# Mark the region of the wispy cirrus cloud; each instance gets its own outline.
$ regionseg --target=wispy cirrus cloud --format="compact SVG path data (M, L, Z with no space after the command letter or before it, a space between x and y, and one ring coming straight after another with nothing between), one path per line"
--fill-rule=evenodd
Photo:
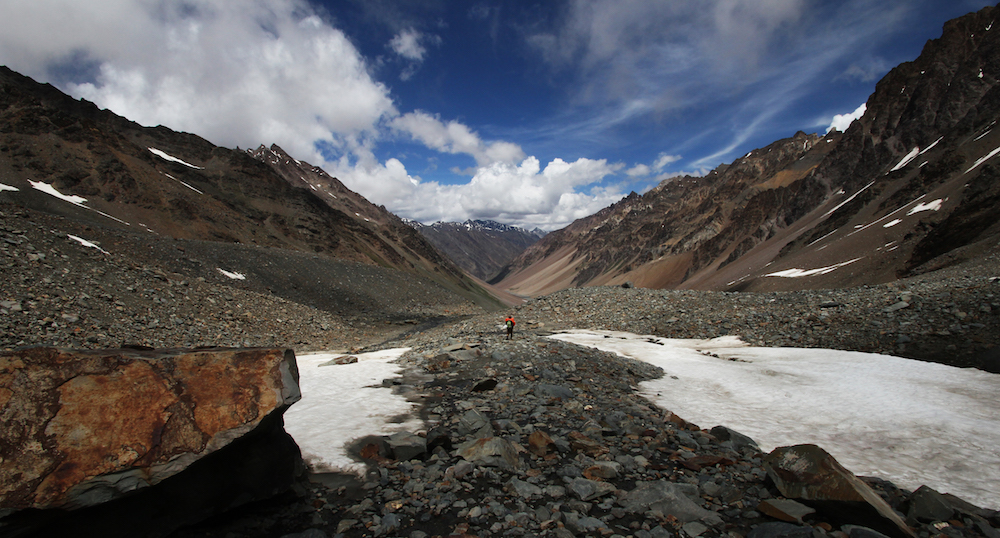
M692 121L691 130L667 142L670 152L689 155L686 165L701 169L730 159L749 142L767 133L761 144L779 138L781 119L808 95L839 77L870 81L883 75L890 67L884 60L869 55L867 60L856 60L857 51L912 15L913 7L903 4L886 5L872 0L852 0L822 9L803 0L714 0L707 2L621 2L610 0L573 0L566 3L553 27L525 30L527 41L553 70L575 80L567 104L567 116L582 119L565 123L561 132L585 141L639 125ZM789 136L806 125L789 125L783 136ZM642 168L631 168L631 175L640 175ZM707 136L713 140L712 148L704 143Z

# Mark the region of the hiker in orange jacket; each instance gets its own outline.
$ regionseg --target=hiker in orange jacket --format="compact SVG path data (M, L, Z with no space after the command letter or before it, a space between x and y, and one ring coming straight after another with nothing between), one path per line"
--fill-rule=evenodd
M505 321L506 328L507 332L507 339L512 339L514 327L516 323L512 315L508 315Z

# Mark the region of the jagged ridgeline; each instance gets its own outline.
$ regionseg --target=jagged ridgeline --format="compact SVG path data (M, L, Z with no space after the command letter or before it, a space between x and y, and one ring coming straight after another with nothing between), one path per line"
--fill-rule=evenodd
M997 242L1000 226L995 217L1000 199L997 153L1000 131L993 131L1000 114L1000 34L993 25L998 10L989 7L947 23L940 38L928 41L918 59L897 66L880 81L867 103L867 112L843 133L835 131L823 136L800 133L755 150L729 164L721 165L704 177L673 177L641 196L635 193L594 215L579 220L537 242L501 271L499 286L518 293L541 294L568 287L632 282L642 287L753 291L840 287L884 282L937 269L979 256Z

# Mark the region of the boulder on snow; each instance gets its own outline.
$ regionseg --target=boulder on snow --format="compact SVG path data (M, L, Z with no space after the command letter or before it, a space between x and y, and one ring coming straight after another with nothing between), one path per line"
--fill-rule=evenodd
M761 451L755 440L741 433L727 427L720 425L714 427L710 430L710 434L722 442L730 442L735 450L739 451L746 447L748 447L755 451Z
M282 412L300 398L297 368L293 351L277 349L119 350L73 351L45 346L0 353L0 478L0 508L7 529L44 529L52 533L91 524L105 536L156 536L234 506L270 496L288 488L302 467L296 443L283 431Z
M877 493L824 450L816 445L805 444L793 446L776 448L764 458L764 468L783 496L792 499L802 500L825 515L844 524L852 523L870 527L887 535L902 538L911 538L915 535L903 520Z

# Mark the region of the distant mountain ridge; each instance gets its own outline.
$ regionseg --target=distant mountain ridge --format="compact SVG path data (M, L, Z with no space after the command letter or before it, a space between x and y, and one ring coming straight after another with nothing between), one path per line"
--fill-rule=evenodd
M460 267L481 280L490 280L507 263L547 233L540 229L529 230L489 220L469 220L461 223L449 222L438 222L428 226L415 221L406 222L417 230L431 243Z
M993 130L1000 116L1000 27L993 28L998 9L989 7L946 23L941 38L928 41L919 58L896 67L881 80L867 103L867 112L843 133L834 131L825 136L800 133L755 150L701 178L674 178L641 195L633 194L605 209L546 236L505 267L494 283L517 294L538 295L569 287L615 284L631 281L643 287L730 290L770 290L841 287L884 282L942 267L983 254L1000 239L1000 227L995 216L1000 208L1000 163L990 160L1000 152L1000 131Z

